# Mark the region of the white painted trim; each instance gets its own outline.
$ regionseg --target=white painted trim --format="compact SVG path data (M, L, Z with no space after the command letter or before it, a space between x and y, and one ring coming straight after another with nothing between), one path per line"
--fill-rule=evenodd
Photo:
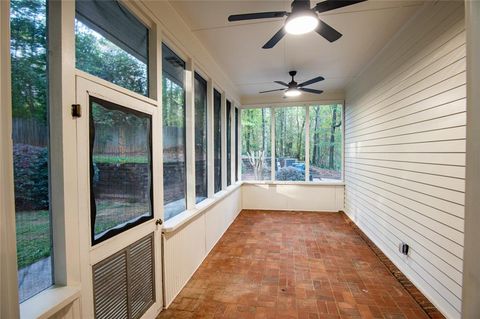
M185 98L186 96L185 105L185 135L186 133L185 142L186 142L185 149L186 173L186 209L189 210L195 207L196 203L195 170L195 100L194 85L195 81L194 76L194 69L195 67L192 60L186 62L185 79Z
M226 189L218 192L211 198L206 199L200 203L194 208L183 212L173 217L164 223L162 230L163 233L171 233L183 227L187 224L197 216L207 211L211 207L217 204L234 193L238 189L242 186L242 182L238 182L231 185Z
M480 54L480 2L471 0L465 2L466 13L467 61L467 113L466 176L469 176L466 180L465 217L465 240L462 301L462 319L480 318L480 251L478 247L479 238L480 216L478 210L480 203L479 190L480 184L480 92L478 89L480 85L480 63L478 58Z
M161 261L160 232L161 227L157 226L155 222L156 217L163 214L163 202L158 201L159 197L156 189L162 187L163 183L159 180L161 168L157 163L161 161L162 136L161 131L162 124L159 120L161 113L161 108L126 94L121 94L110 86L104 86L81 77L77 77L76 86L77 103L83 106L82 117L77 119L77 149L78 163L83 163L77 167L78 175L78 184L79 214L84 217L79 220L78 227L82 236L78 237L81 251L81 257L80 261L82 278L82 317L89 318L94 316L93 299L92 266L117 251L140 239L144 236L153 232L155 237L157 247L155 251L156 279L155 288L159 288L162 277ZM152 119L152 158L158 161L153 166L152 177L154 193L153 201L154 209L152 219L93 246L91 241L90 200L90 175L88 166L90 149L89 144L89 96L94 96L151 115ZM149 311L156 313L162 308L163 296L160 288L156 296L156 301Z
M161 99L158 101L149 97L143 95L132 91L120 86L83 71L75 68L75 76L79 77L109 88L116 91L120 94L129 96L136 99L150 104L157 107L160 102L161 104ZM161 58L157 63L161 68L161 62L162 64ZM161 80L159 84L161 89ZM161 50L160 53L161 55Z
M79 300L80 296L80 286L54 286L31 298L20 304L20 317L23 319L46 319L51 317L69 305Z
M271 181L275 181L276 177L276 151L275 147L276 123L276 119L275 121L276 115L275 108L271 107L270 110L270 116L271 132L270 136L271 152Z
M242 109L259 108L264 108L268 107L273 108L277 108L300 106L312 106L319 105L340 104L344 105L345 99L327 99L323 100L319 100L305 101L292 101L272 103L262 103L246 104L242 104Z
M155 116L156 120L152 119L152 158L153 210L154 220L164 220L163 183L163 120L162 79L162 34L160 29L158 23L154 23L151 28L151 36L154 44L149 46L150 54L149 68L155 73L150 75L150 80L156 85L151 87L150 95L155 97L157 102ZM164 304L164 297L163 280L164 276L163 267L163 251L161 231L161 226L157 225L154 234L155 246L155 280L156 306L151 307L152 311L156 314L160 312ZM155 145L153 145L153 141L156 141Z
M346 184L342 181L334 182L320 182L300 181L243 181L242 183L247 185L251 184L256 185L292 185L311 186L343 186Z
M310 119L309 114L310 106L305 106L305 156L305 181L309 183L310 171Z
M226 116L226 96L224 91L221 94L221 160L222 182L222 190L226 189L227 185L227 147Z
M215 148L214 141L214 93L213 82L210 77L207 81L207 160L208 170L207 168L208 176L208 198L214 197L215 189L215 184L214 180L215 178L214 174L215 168L214 164L215 160L214 157L215 157L214 148Z
M235 102L231 102L230 117L230 123L231 131L230 129L231 136L229 137L231 141L230 146L231 144L231 159L230 157L231 164L231 168L230 172L231 178L231 184L235 184L235 171L236 167L235 166L235 158L236 154L235 141L236 132L235 131L235 111L236 107L234 103Z
M54 284L59 285L80 285L80 253L78 243L80 234L77 226L79 222L78 204L77 191L77 155L76 119L72 118L69 106L76 103L75 96L75 38L74 34L75 6L74 2L66 1L50 1L48 10L49 36L49 91L50 141L49 145L50 161L50 195L51 201L50 210L52 215L54 270Z
M239 107L237 107L238 111L238 135L239 133L238 140L238 154L236 154L238 163L237 171L238 173L238 181L242 181L242 132L242 109Z
M0 185L0 252L1 256L0 263L0 303L0 318L19 318L18 295L16 242L15 229L15 210L13 164L12 121L11 90L10 37L10 4L8 0L6 1L0 1L0 103L0 154L0 178L2 182Z

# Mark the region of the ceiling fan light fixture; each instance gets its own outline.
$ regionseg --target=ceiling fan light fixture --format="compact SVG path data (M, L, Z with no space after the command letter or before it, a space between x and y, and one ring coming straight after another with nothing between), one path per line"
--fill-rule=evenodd
M319 23L318 18L314 12L310 11L303 11L297 14L293 14L287 18L285 25L285 31L290 34L299 35L307 33L313 31L317 27Z
M286 90L284 94L287 97L295 97L301 95L301 91L299 89L295 88L290 88Z

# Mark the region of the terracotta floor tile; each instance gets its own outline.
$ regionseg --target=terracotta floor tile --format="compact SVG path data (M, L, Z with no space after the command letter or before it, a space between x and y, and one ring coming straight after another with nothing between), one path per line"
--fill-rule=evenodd
M365 242L344 219L341 214L323 213L243 211L227 231L168 309L163 311L157 318L187 318L278 319L343 319L352 318L375 319L424 319L428 317L425 313L379 259Z

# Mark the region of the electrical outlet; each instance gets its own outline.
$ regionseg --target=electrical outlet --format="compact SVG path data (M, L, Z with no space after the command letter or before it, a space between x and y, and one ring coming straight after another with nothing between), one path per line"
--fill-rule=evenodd
M403 242L401 243L400 243L399 247L399 251L403 254L408 256L409 250L409 245Z

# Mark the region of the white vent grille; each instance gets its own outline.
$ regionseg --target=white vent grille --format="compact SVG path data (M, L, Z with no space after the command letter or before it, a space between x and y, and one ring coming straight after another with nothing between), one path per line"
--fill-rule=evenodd
M131 305L130 303L131 317L134 319L140 318L143 313L154 303L154 277L153 242L153 236L149 236L134 246L130 248L129 265L130 289Z
M154 268L154 249L153 234L151 234L132 244L124 249L93 266L93 282L94 296L95 318L100 319L136 319L141 317L145 312L155 301Z

